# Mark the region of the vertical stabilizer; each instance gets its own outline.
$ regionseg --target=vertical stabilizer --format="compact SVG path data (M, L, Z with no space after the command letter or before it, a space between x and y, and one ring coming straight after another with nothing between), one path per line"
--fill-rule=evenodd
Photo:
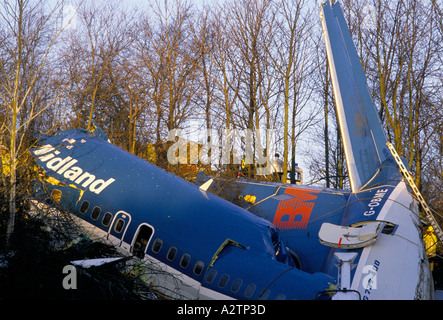
M386 145L387 141L378 115L369 93L364 72L341 9L339 3L331 4L327 2L321 6L320 13L333 86L339 124L342 136L352 191L357 191L369 181L381 166L381 164L390 154Z

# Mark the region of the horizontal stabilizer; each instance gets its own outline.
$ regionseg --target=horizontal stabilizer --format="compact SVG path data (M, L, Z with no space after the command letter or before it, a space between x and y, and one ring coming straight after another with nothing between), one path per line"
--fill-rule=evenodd
M329 223L323 223L318 234L320 242L325 245L336 248L349 249L362 248L370 245L377 240L385 225L385 223L380 221L369 221L363 224L359 227L340 226Z
M349 30L338 2L332 6L327 2L321 6L321 18L331 76L332 80L339 124L342 136L352 191L357 191L369 181L377 172L383 161L390 157L390 153L386 146L387 141L377 112L370 96L366 81L366 77L359 57L356 50Z

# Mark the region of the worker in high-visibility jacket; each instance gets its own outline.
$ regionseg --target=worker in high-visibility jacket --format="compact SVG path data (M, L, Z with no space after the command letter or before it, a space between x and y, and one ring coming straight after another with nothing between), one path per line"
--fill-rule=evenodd
M431 271L433 271L434 267L434 261L433 261L436 256L437 248L437 238L434 232L433 226L429 226L426 231L426 232L424 236L424 240L427 256L429 260Z
M152 163L156 165L157 163L157 155L155 151L155 149L152 143L149 143L147 149L147 160Z
M0 149L1 165L2 165L0 173L1 173L5 176L8 176L10 173L11 168L10 165L10 156L5 146L0 144Z

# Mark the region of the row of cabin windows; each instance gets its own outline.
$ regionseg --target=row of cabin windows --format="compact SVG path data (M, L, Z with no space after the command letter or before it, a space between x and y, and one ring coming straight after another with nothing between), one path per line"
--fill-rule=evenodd
M106 227L110 225L113 216L111 212L106 212L103 217L101 221L102 225ZM125 223L126 222L122 219L118 219L114 227L114 231L118 233L121 233L124 227ZM52 199L56 202L60 202L62 194L61 190L55 189L54 189L51 194ZM94 207L91 213L91 219L95 221L97 221L99 217L101 212L101 208L96 206L97 207ZM87 211L90 205L88 201L84 200L81 205L79 210L81 214L85 214Z
M103 216L101 222L103 226L108 227L110 224L112 220L113 215L109 212L106 212ZM91 212L91 219L95 221L97 221L101 213L101 209L102 208L95 206ZM118 219L114 227L114 231L118 233L122 232L123 228L124 228L125 222L123 219ZM90 205L88 201L84 200L81 205L80 208L80 213L85 214L87 211Z
M235 279L231 285L230 290L234 293L238 293L242 287L243 281L242 279ZM245 288L243 295L247 298L251 298L256 290L256 285L252 283ZM179 250L175 247L171 246L166 254L166 258L170 261L174 261ZM217 270L211 269L208 273L205 279L206 283L210 284L213 283L217 276ZM186 253L182 255L179 265L183 268L187 268L192 257ZM218 287L222 288L226 287L230 279L230 275L226 274L223 274L218 281ZM163 245L163 241L157 238L154 242L151 248L154 253L159 253ZM194 274L199 275L201 274L204 268L204 263L201 261L197 261L195 265L193 270ZM270 290L266 289L260 294L259 298L264 300L268 298L270 294ZM278 300L285 300L285 295L280 294L275 298Z
M179 264L184 270L188 267L191 260L191 256L189 255L190 254L184 253L181 258ZM163 241L161 239L157 238L154 242L151 248L154 253L159 253L163 245ZM176 247L171 246L168 251L166 255L167 259L172 262L176 257L178 250ZM195 275L200 275L202 272L204 268L204 263L201 261L197 261L194 266L193 271Z

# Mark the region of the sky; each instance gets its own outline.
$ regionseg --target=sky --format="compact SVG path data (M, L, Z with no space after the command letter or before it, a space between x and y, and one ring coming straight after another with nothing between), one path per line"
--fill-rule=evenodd
M92 1L96 4L100 2L109 2L109 0L46 0L46 4L51 8L57 5L60 1L64 1L64 4L62 8L64 20L69 23L69 27L74 28L76 27L75 14L76 9L79 3L85 2ZM131 9L135 7L142 9L149 9L151 5L157 1L161 4L165 2L165 0L119 0L121 1L113 0L115 1L124 8ZM198 7L202 6L206 3L219 0L187 0L192 4ZM177 1L183 1L179 0Z

